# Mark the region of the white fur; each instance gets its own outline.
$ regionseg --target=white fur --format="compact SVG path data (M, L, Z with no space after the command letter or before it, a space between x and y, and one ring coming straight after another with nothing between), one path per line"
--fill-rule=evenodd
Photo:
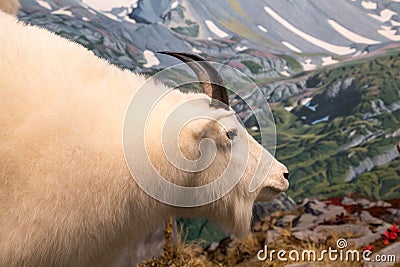
M205 206L194 208L177 208L162 204L150 197L139 188L132 178L125 164L121 138L124 115L131 98L145 80L143 76L122 70L95 56L81 46L38 27L25 25L9 15L0 12L0 245L0 266L129 266L135 261L131 249L135 243L143 239L170 216L202 217L218 222L227 230L241 236L245 236L249 228L253 202L261 189L249 194L248 189L252 173L263 148L249 136L232 115L223 110L213 110L208 107L208 98L202 94L185 94L175 91L156 109L148 124L151 134L146 141L151 145L149 156L158 170L176 184L195 186L208 183L221 172L228 159L225 152L228 147L250 143L251 155L245 174L236 187L221 199ZM198 107L220 122L198 121L183 128L180 143L182 153L188 158L194 159L199 156L198 147L201 138L211 138L219 147L215 161L208 169L191 175L172 167L163 155L158 135L162 129L157 121L161 120L180 103L195 98L205 98L204 104ZM270 172L263 185L286 190L288 185L282 174L288 170L275 159ZM230 143L221 124L238 128L238 135L235 141ZM264 189L266 200L275 197L277 193ZM154 84L154 90L168 90L162 84ZM241 163L241 155L233 155L233 161Z

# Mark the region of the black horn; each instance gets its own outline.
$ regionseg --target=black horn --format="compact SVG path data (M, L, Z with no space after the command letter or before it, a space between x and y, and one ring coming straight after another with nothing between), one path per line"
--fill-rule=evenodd
M229 102L228 91L224 84L223 80L215 68L208 62L203 58L197 55L192 54L188 53L178 52L173 52L163 51L158 53L167 55L172 56L179 59L188 65L195 73L200 82L203 92L207 95L212 99L210 106L216 108L223 108L229 110Z

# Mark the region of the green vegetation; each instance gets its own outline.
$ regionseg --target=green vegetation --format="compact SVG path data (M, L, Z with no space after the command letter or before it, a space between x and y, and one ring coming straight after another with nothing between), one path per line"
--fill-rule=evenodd
M185 15L184 17L184 13L186 10L182 5L178 5L173 11L177 13L180 19L184 19Z
M181 27L183 26L175 27L171 28L173 31L186 36L191 37L198 37L199 31L199 27L198 23L190 21L191 20L185 20L185 24L188 26Z
M212 242L217 242L228 235L216 224L204 219L185 219L181 218L177 220L178 228L183 230L183 234L184 240L190 241L193 240L203 240L201 245L204 247L208 246Z
M245 65L247 67L248 67L252 74L256 74L260 73L263 67L259 64L253 61L248 60L244 60L240 62Z
M308 109L299 105L291 113L282 108L297 102L298 97L293 97L285 102L272 107L277 126L278 142L276 157L288 166L291 174L290 178L291 184L288 194L298 200L307 197L321 197L325 198L353 193L366 196L373 199L387 199L400 197L400 160L396 159L384 166L376 166L370 171L364 170L362 175L350 175L351 167L357 167L367 159L372 159L379 155L383 156L395 146L399 138L391 135L400 128L400 110L388 111L391 104L400 102L400 92L399 88L400 74L400 52L371 59L367 61L347 63L340 66L323 69L310 75L307 81L307 87L316 88L313 97L322 101L324 92L331 86L349 78L354 78L352 88L360 97L353 101L351 106L338 96L333 100L327 100L323 107L318 107L319 113L334 105L333 111L328 113L332 115L329 122L323 122L312 125L300 118L303 111ZM339 113L345 109L347 113ZM313 112L308 111L312 116Z
M276 56L281 58L285 60L290 68L294 71L297 72L301 71L303 69L300 63L297 61L292 57L288 55L278 54L276 54Z

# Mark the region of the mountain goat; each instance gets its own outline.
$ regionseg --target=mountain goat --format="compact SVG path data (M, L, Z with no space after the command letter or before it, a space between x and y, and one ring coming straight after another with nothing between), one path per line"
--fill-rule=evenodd
M211 65L194 55L182 53L165 53L185 61L202 80L203 93L183 93L173 89L156 108L146 127L146 143L150 145L147 153L156 171L172 183L186 187L196 187L208 184L221 174L228 163L243 164L243 155L237 153L229 155L230 149L248 146L249 151L244 172L236 186L218 200L200 206L182 207L165 204L148 195L134 180L124 158L124 148L121 140L126 110L139 87L146 81L145 77L120 69L97 57L83 47L38 27L23 24L13 17L0 11L0 240L0 266L131 266L131 250L135 243L144 238L170 216L195 217L207 218L218 223L228 231L242 238L248 233L252 212L252 206L255 199L270 200L288 188L288 169L276 160L246 132L229 107L227 90ZM213 147L215 155L211 164L203 170L189 172L178 168L169 162L163 151L160 133L166 130L161 123L169 113L182 103L198 99L193 108L203 112L209 119L204 118L185 124L180 131L179 150L186 158L193 161ZM257 164L264 161L271 161L271 166L260 187L250 193L248 189ZM150 82L154 90L169 90L162 83ZM203 139L212 140L214 145L204 145ZM140 132L144 130L133 125L133 129ZM143 168L141 172L145 177L148 170Z

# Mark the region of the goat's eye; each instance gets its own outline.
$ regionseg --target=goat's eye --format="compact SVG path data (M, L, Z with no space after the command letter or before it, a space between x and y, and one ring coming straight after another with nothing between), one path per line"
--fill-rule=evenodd
M234 129L227 131L226 134L229 139L233 140L236 135L237 137L237 131Z

